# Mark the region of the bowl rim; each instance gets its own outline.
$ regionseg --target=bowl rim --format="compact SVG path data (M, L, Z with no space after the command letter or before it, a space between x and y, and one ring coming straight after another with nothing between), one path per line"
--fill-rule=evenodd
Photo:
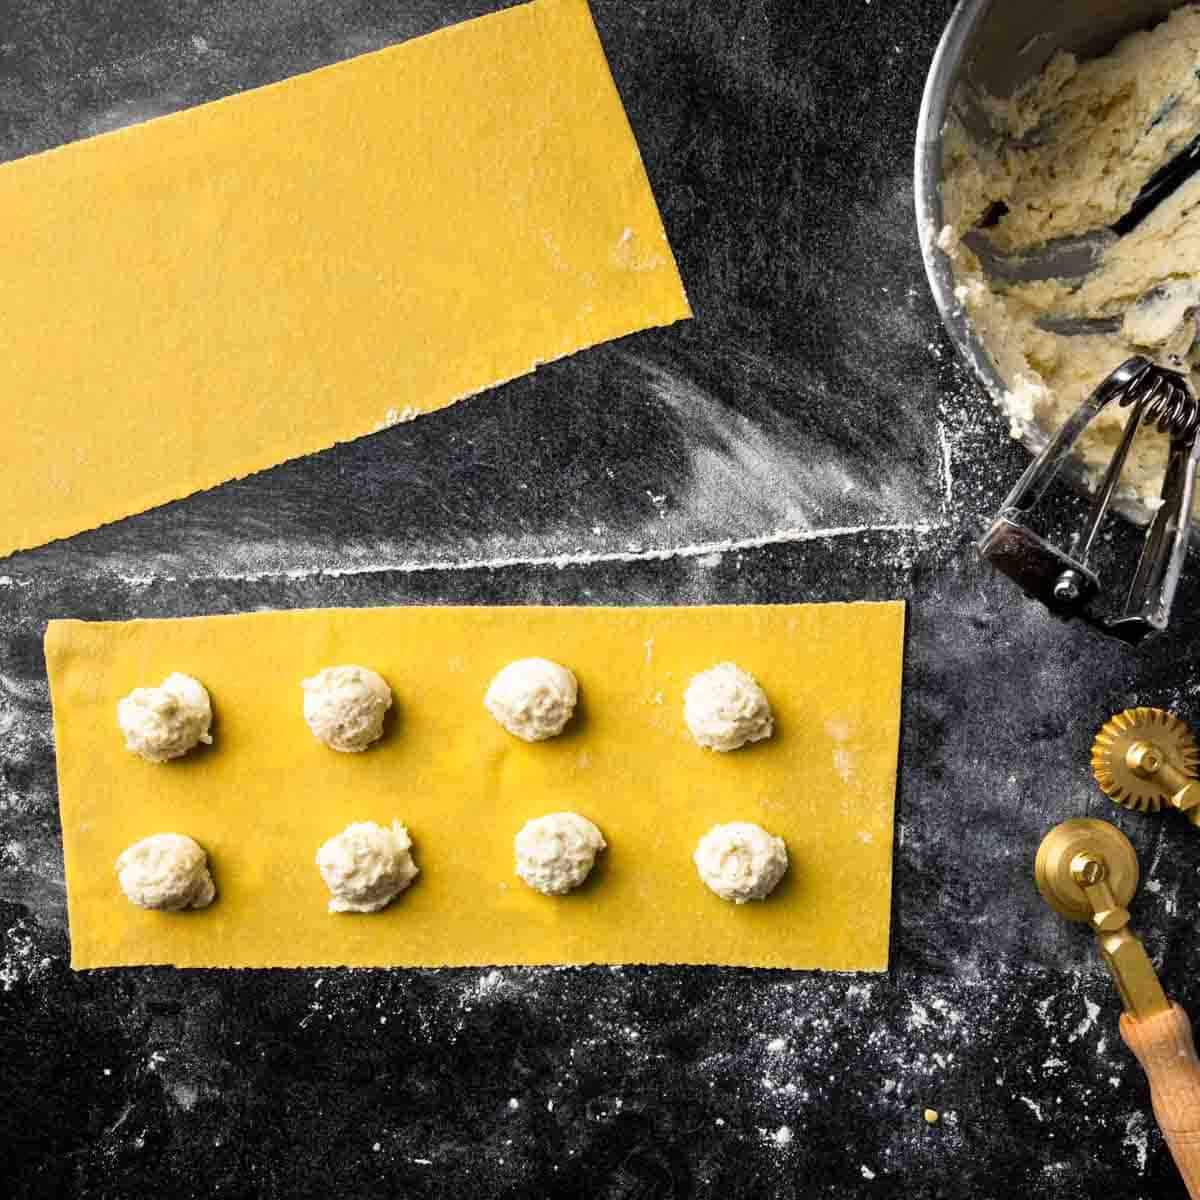
M941 189L941 158L942 132L948 115L951 84L978 22L991 10L995 0L959 0L944 30L927 75L918 118L914 155L914 202L925 273L943 322L958 352L996 402L1000 403L1008 391L985 347L975 333L963 307L955 295L956 282L951 261L937 242L944 223Z

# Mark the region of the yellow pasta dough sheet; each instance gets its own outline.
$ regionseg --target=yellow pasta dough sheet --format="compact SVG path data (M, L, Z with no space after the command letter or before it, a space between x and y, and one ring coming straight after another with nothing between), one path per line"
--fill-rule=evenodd
M45 637L55 725L73 966L445 966L498 964L687 963L874 971L887 969L904 607L898 602L784 606L664 608L412 608L302 611L120 623L52 622ZM319 845L353 821L407 824L421 873L410 889L377 914L333 914L314 856ZM208 686L214 706L213 745L166 764L150 764L124 749L115 706L133 687L157 684L173 670L192 674ZM128 903L119 888L113 862L128 844L156 832L188 833L207 849L218 894L211 908L178 913L144 911ZM303 718L301 680L338 663L369 666L387 678L397 699L382 740L361 754L334 752L314 739ZM760 680L777 716L773 738L724 755L695 746L683 722L683 690L697 671L732 659ZM507 661L545 656L571 667L580 683L580 707L565 734L529 745L503 731L481 704L487 684ZM691 857L698 840L714 823L754 821L786 840L791 867L772 897L738 906L717 898L701 883ZM538 895L514 874L513 837L526 820L562 810L578 811L599 825L608 843L586 885L563 898Z
M0 166L0 410L7 435L0 442L0 555L75 533L441 407L596 343L688 317L688 304L637 148L584 0L535 1L293 79Z

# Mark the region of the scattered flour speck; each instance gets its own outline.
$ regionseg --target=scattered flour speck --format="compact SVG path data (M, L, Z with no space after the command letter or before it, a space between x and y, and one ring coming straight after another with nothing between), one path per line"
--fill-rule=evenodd
M1149 1135L1144 1114L1139 1111L1131 1114L1125 1124L1125 1134L1122 1144L1133 1149L1136 1158L1139 1171L1144 1173L1147 1164Z
M1067 1040L1073 1042L1090 1031L1095 1025L1101 1011L1100 1006L1096 1003L1084 997L1085 1014Z
M782 1149L790 1145L794 1138L793 1130L785 1124L774 1130L759 1127L758 1132L763 1142L770 1146Z

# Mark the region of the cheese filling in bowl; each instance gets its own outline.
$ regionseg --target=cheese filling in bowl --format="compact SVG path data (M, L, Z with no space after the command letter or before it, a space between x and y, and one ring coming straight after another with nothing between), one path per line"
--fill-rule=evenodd
M1200 309L1200 174L1193 175L1145 212L1143 185L1187 152L1200 129L1200 5L1162 2L963 0L950 20L928 78L916 146L916 201L922 247L930 282L950 336L1009 420L1012 433L1035 453L1109 372L1132 354L1144 354L1200 382L1196 314ZM1165 457L1165 437L1143 429L1135 440L1122 480L1120 511L1141 521L1157 501ZM1077 483L1090 484L1108 464L1129 413L1112 406L1090 426L1078 447Z

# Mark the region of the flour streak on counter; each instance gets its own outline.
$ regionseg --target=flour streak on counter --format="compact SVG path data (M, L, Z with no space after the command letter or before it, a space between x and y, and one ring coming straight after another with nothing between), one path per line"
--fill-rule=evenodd
M235 572L182 576L166 573L128 574L118 572L106 573L111 578L133 586L178 582L184 579L211 579L229 582L259 582L274 579L338 578L387 573L403 574L500 570L518 567L549 567L561 569L609 563L632 563L687 559L710 560L702 565L714 565L726 554L796 543L825 542L877 534L899 534L924 539L951 528L948 519L923 522L849 526L818 529L782 529L751 537L664 548L631 548L623 551L587 552L461 560L382 560L348 566L319 566L281 571ZM0 589L33 586L34 578L6 575L0 576Z

